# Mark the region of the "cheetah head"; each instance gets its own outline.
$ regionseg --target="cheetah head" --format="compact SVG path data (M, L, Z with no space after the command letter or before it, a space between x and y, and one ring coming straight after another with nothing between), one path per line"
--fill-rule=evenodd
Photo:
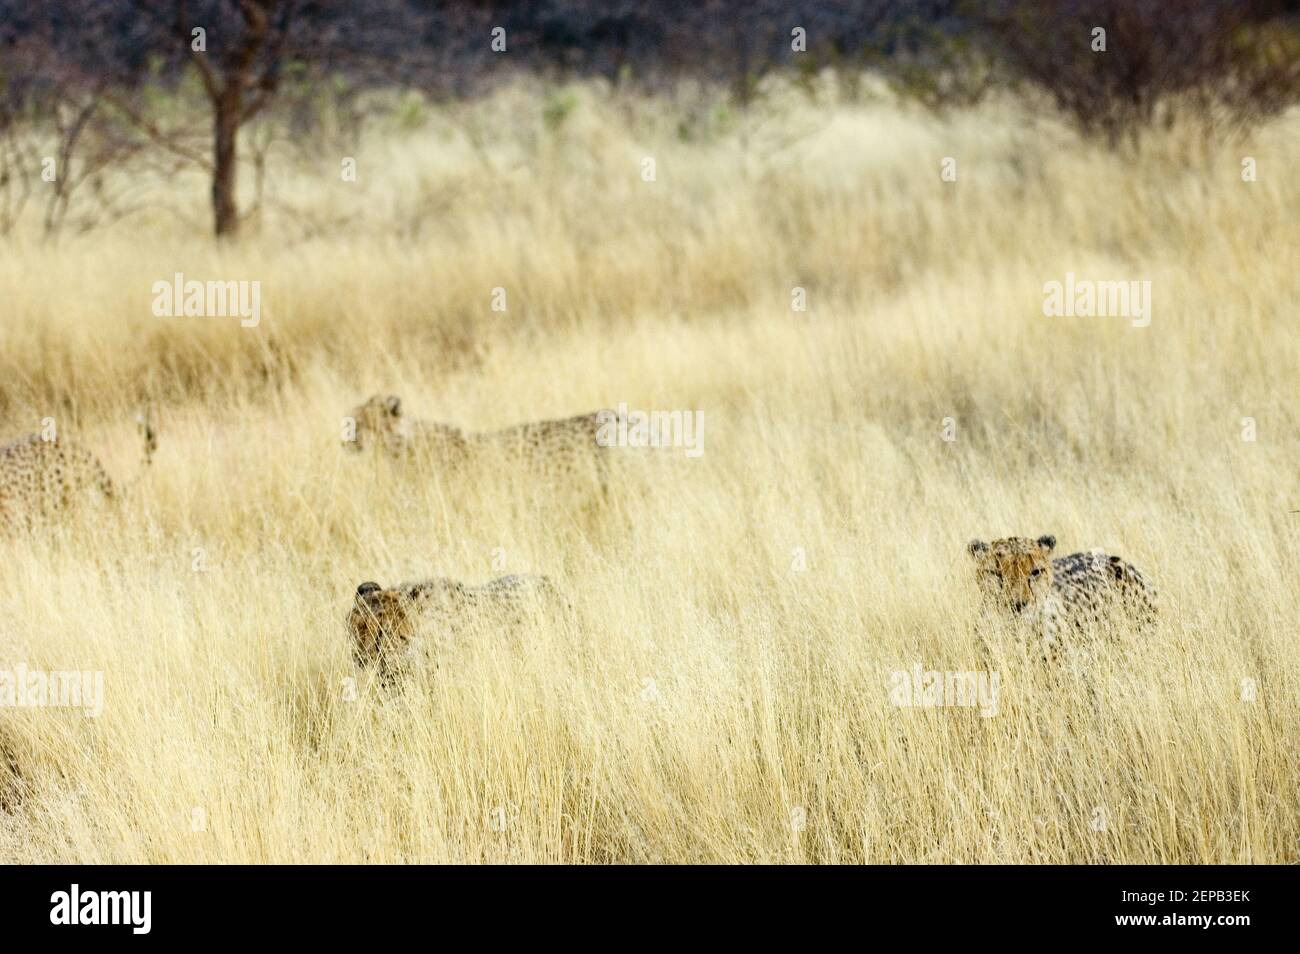
M406 437L406 428L402 414L400 398L394 395L385 396L375 395L351 411L349 416L355 424L352 439L343 439L344 448L353 452L360 452L367 447L378 446L394 450L400 448Z
M1055 536L1045 535L1037 539L1010 537L989 542L974 539L968 546L968 551L976 563L978 585L987 599L1018 614L1048 597L1052 587L1052 572L1051 555L1056 543Z
M379 661L389 652L400 650L412 636L413 626L406 603L398 591L380 587L376 582L364 582L357 589L353 606L347 617L348 629L353 641L353 655L358 665L364 667Z

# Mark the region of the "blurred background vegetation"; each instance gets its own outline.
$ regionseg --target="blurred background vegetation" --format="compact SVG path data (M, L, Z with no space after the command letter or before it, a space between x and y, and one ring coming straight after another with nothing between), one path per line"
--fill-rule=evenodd
M435 107L454 116L457 104L522 77L554 87L542 115L551 132L563 125L575 102L563 83L594 78L612 90L665 93L689 83L715 93L678 124L681 138L699 137L767 95L773 73L795 81L812 96L828 72L837 75L839 95L867 94L884 83L922 108L943 112L1008 92L1066 120L1110 149L1141 149L1145 132L1184 121L1201 124L1207 141L1237 136L1289 107L1300 97L1300 4L1294 0L1206 0L1174 6L1157 0L664 0L541 0L534 2L367 0L345 3L270 0L0 0L0 235L11 234L24 215L38 215L44 239L92 230L134 215L159 201L148 183L198 170L210 184L211 219L201 227L231 237L271 206L289 217L298 214L267 187L269 155L286 146L321 154L346 154L375 123L417 129ZM141 174L115 178L107 173L125 168Z

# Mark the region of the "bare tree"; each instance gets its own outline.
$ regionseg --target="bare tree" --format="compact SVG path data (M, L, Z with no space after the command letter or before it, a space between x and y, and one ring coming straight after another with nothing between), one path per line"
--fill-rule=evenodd
M466 23L477 5L455 1L430 5L419 0L359 0L345 5L311 0L48 0L36 5L23 0L0 0L0 95L7 94L19 78L27 78L8 115L21 123L46 122L54 115L48 88L56 83L85 108L85 114L68 117L67 107L56 117L77 146L90 140L83 130L104 118L129 125L150 148L137 156L158 164L160 155L201 168L210 176L213 230L220 239L237 234L241 221L238 187L242 132L282 93L283 78L292 73L303 87L323 78L346 76L353 89L413 80L426 74L444 23ZM157 98L137 95L143 90L169 88L172 102L185 102L184 75L196 74L208 114L209 146L197 148L190 114L152 110ZM33 70L11 68L13 47L36 40L48 52ZM23 193L21 176L0 174L0 190L17 206ZM457 33L457 49L469 47L472 30ZM16 163L12 139L2 162ZM12 122L0 126L0 139L14 128Z
M147 143L116 113L105 94L112 80L110 74L86 71L79 63L59 55L47 36L34 35L9 45L7 62L18 67L25 81L5 83L0 96L0 233L9 233L29 202L44 193L42 227L45 240L53 240L68 227L84 232L107 220L116 220L134 210L131 179L110 176L111 171L139 156ZM88 196L88 201L73 203L79 196Z
M9 234L20 217L32 195L34 177L38 162L36 149L23 133L17 110L6 98L0 98L0 236Z
M300 0L216 0L192 5L185 0L133 0L155 30L157 43L186 49L198 73L212 112L211 198L215 236L222 238L236 234L240 221L237 198L238 157L240 130L266 107L278 89L284 61L299 23Z

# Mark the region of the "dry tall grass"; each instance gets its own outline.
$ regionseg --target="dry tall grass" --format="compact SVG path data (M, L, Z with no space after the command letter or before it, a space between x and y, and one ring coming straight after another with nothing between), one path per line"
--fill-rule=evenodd
M100 718L54 709L0 709L1 780L0 858L10 861L162 862L337 861L1297 862L1300 533L1297 457L1300 269L1294 116L1239 147L1205 147L1176 129L1139 158L1104 154L1006 104L940 122L892 106L775 96L748 117L725 117L690 99L642 103L583 87L553 94L514 89L406 131L368 137L356 184L339 181L340 150L273 165L272 188L301 214L268 217L239 245L216 249L202 233L202 182L160 184L167 211L49 249L15 236L0 254L0 395L5 439L54 417L128 477L139 453L127 412L146 395L160 402L161 446L152 471L118 511L85 512L64 530L0 544L0 665L105 671L107 700ZM402 394L410 412L480 428L616 405L705 411L704 458L626 451L613 504L604 512L559 511L504 473L480 474L472 486L340 451L340 415L378 390ZM1159 585L1164 615L1154 634L1118 633L1080 673L1044 673L978 620L967 539L1055 532L1063 552L1102 545L1131 559ZM357 582L446 575L477 582L497 574L550 573L574 602L574 618L535 628L516 646L494 633L395 695L360 678L356 701L342 618ZM191 278L260 279L267 313L256 330L227 319L154 318L150 286L179 270ZM1154 320L1043 317L1042 285L1066 276L1153 281ZM889 673L913 667L999 673L999 712L893 707ZM1259 182L1241 182L1242 155L1258 160ZM941 157L958 159L958 182L940 181ZM791 311L793 287L808 289L808 312ZM496 286L507 289L508 313L488 308ZM641 180L642 157L655 157L657 181Z

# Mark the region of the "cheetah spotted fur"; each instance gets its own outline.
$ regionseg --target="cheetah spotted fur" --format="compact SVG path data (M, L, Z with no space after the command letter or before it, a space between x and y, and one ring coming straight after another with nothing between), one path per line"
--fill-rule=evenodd
M974 560L980 589L988 603L1027 625L1027 631L1045 660L1057 660L1070 636L1123 619L1149 626L1157 616L1156 593L1136 568L1122 558L1099 551L1074 553L1053 560L1050 556L1056 545L1056 537L1047 534L1038 538L1012 537L987 542L973 539L967 549Z
M556 485L589 479L602 493L606 489L610 448L598 442L599 412L558 419L529 422L497 431L474 433L446 424L409 417L403 413L400 397L375 395L351 411L349 417L354 424L350 438L342 441L345 448L356 453L376 446L393 458L429 456L448 468L464 467L474 461L495 463Z
M110 477L98 459L90 450L67 438L47 439L42 435L32 434L0 447L0 529L11 533L56 519L88 498L113 499L121 496L121 489ZM145 416L138 419L145 442L144 465L148 465L156 448L156 439L152 425Z
M372 581L359 585L346 621L355 662L362 668L375 667L387 684L412 666L437 662L438 655L457 649L467 631L479 626L516 632L535 609L565 606L550 578L538 575L509 575L475 586L442 577L385 588Z

